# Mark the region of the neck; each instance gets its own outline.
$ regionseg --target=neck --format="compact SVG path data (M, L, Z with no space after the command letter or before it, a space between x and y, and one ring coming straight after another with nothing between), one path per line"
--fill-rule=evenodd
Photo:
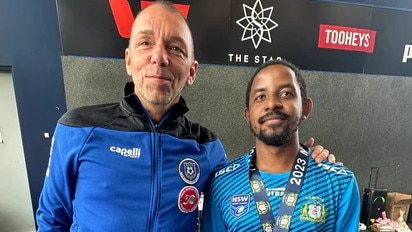
M145 107L146 110L149 116L155 124L158 124L165 114L166 114L167 110L161 107Z
M139 100L143 107L146 111L148 115L155 124L158 124L164 116L173 106L174 105L178 103L179 99L180 98L175 99L175 100L170 102L167 104L162 104L158 103L158 104L152 102L143 97L139 96L135 90L136 95L139 99Z
M281 173L288 172L291 170L297 154L299 150L299 145L298 141L289 141L283 145L279 146L275 146L267 145L260 141L261 140L256 140L256 167L260 170L269 173Z

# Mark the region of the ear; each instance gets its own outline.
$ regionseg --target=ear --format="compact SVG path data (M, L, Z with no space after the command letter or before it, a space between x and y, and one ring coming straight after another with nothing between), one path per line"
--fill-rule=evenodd
M197 60L194 60L190 68L189 72L189 76L186 82L186 86L187 85L189 86L193 84L196 78L197 72L198 72L198 68L199 64Z
M127 74L130 76L132 76L131 65L130 51L129 48L126 48L125 51L125 62Z
M247 108L245 108L243 112L243 116L245 120L249 125L250 123L250 116L249 109Z
M303 109L302 113L302 117L304 116L309 117L309 115L311 112L313 107L313 103L312 99L308 98L306 99L304 99L302 103L302 107Z

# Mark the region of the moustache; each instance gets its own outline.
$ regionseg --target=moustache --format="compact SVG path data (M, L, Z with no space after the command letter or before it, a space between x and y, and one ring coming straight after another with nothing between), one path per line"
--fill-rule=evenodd
M278 110L276 110L271 112L270 112L259 118L258 121L259 124L263 124L267 119L272 117L276 117L280 119L285 120L289 118L289 115L285 113Z

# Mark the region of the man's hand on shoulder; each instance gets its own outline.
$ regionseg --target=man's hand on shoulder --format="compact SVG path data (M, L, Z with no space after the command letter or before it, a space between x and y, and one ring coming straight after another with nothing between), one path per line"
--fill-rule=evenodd
M321 145L315 145L314 147L314 139L315 138L311 137L303 144L308 147L309 147L313 150L312 154L312 158L318 163L320 163L327 158L329 162L334 163L342 164L342 162L336 162L336 159L334 154L330 153L328 149L326 149Z

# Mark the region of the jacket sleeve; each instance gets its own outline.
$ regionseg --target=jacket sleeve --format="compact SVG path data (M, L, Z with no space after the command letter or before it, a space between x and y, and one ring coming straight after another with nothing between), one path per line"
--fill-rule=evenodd
M48 231L69 231L72 224L73 212L72 202L74 198L75 189L78 165L77 161L80 152L88 133L89 129L77 127L69 127L61 124L57 124L52 141L48 169L47 169L43 187L39 201L39 206L36 213L36 220L39 232Z
M211 148L210 149L210 159L211 173L213 174L217 171L221 169L224 165L228 163L227 155L221 142L218 138L216 141L211 144L215 145Z

